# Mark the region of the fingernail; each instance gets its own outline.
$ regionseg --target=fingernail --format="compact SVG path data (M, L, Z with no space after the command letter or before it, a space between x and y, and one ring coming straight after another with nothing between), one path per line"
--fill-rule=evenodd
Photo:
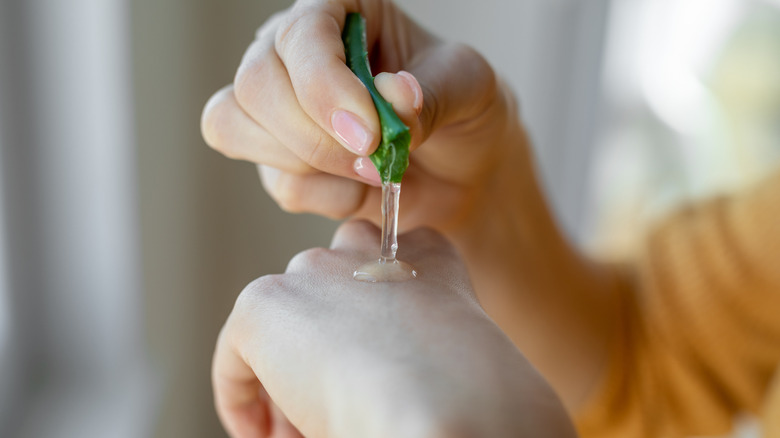
M343 110L337 110L333 113L331 121L333 129L347 148L359 155L365 155L370 146L371 136L366 126L358 117L351 113Z
M369 158L360 157L356 159L353 165L354 170L356 174L365 179L367 183L377 186L381 186L381 179L374 165Z
M399 71L397 74L405 81L407 85L413 93L414 99L413 107L418 114L422 107L422 92L420 86L418 82L414 76L408 72L404 71Z

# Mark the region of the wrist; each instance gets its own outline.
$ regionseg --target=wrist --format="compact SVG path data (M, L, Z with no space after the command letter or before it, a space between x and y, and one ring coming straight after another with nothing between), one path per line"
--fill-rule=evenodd
M569 243L557 225L536 177L530 149L520 122L509 128L505 140L506 154L492 178L481 189L465 226L451 233L450 237L466 261L480 302L488 313L550 382L570 409L575 409L591 388L591 383L599 377L607 352L614 312L613 297L610 275L606 267L592 262ZM570 363L581 364L576 371L572 371Z
M456 228L449 230L448 235L459 248L464 256L477 262L483 260L498 264L513 263L518 255L526 253L550 253L552 249L557 255L569 248L557 226L539 186L526 134L519 120L507 125L505 133L495 141L501 145L492 146L502 151L491 174L476 188L467 214Z

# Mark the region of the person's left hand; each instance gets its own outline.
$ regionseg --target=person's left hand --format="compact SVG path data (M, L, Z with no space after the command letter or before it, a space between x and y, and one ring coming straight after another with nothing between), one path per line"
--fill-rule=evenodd
M421 230L399 237L402 258L418 268L418 279L393 283L363 283L351 279L354 268L378 255L379 230L366 222L350 222L338 229L331 249L312 249L292 258L285 274L263 277L250 284L241 294L220 335L214 356L213 377L216 408L223 423L232 437L372 437L575 437L575 432L555 394L509 340L481 309L473 292L464 266L453 248L436 232Z

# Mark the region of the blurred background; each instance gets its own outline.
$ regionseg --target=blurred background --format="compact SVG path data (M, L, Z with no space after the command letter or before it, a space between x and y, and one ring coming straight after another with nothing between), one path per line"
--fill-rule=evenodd
M291 1L119 0L1 0L0 5L0 437L224 437L213 409L209 379L210 359L218 331L243 285L263 274L282 271L291 255L308 247L327 245L337 224L314 216L283 214L263 192L252 164L231 161L208 149L199 136L200 109L212 93L229 82L256 28L272 13L288 6ZM682 202L728 192L753 183L775 167L780 151L780 0L487 0L479 2L445 0L397 2L425 26L446 38L469 43L481 51L519 94L523 115L533 139L546 190L564 230L585 250L612 258L630 257L647 223ZM741 419L737 436L758 436L749 419Z

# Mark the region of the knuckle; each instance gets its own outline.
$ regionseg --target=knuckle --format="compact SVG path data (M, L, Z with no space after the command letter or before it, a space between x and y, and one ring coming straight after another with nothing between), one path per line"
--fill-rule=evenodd
M259 40L266 38L270 33L274 33L289 12L289 8L273 13L260 28L256 31L255 38Z
M294 42L295 36L294 30L306 16L305 11L301 11L300 8L293 6L292 10L280 21L275 37L275 47L279 53L284 53L291 42Z
M281 209L289 213L301 213L306 211L301 186L300 177L287 174L282 174L277 179L271 192L274 199Z
M230 119L227 107L230 97L229 95L232 91L230 87L225 87L213 95L206 104L204 108L201 120L201 131L204 141L212 148L226 155L230 156L231 153L229 144L226 140L225 135L230 129Z
M311 43L300 36L313 32L321 35L330 30L325 27L335 24L338 29L338 24L333 17L323 12L321 9L303 5L299 3L293 7L291 11L281 20L275 36L275 46L280 54L295 53L300 44L308 44Z
M259 42L253 42L236 72L234 79L234 91L236 99L243 107L248 103L254 101L257 97L262 96L262 90L263 84L269 82L269 77L272 73L270 68L271 56L274 56L268 48L259 48Z
M315 168L322 171L327 171L335 158L333 140L328 134L323 131L316 125L312 125L311 133L306 138L313 139L312 143L304 149L303 160L310 165Z
M293 75L297 92L301 95L301 100L312 99L318 96L321 90L316 89L318 76L308 72L313 72L312 66L321 54L314 52L303 52L295 48L291 48L296 51L296 56L292 59L288 56L285 63L287 68L294 72L303 72L307 74Z
M481 78L473 83L479 87L478 95L484 96L486 100L492 100L497 94L499 89L499 85L497 77L493 69L485 57L475 49L468 45L460 43L452 43L449 48L453 57L456 61L458 65L468 66L471 71L469 77Z
M280 169L263 165L258 165L258 171L261 183L265 191L277 205L281 206L279 200L280 199L279 192L277 188L279 179L282 177L283 173Z
M287 267L287 271L302 271L311 269L313 267L320 267L329 262L333 257L333 251L322 247L315 247L301 252L292 257Z
M321 214L329 219L336 220L341 220L345 219L354 215L359 205L358 202L352 203L348 203L346 202L334 208L331 208L327 211L320 212Z
M282 201L277 201L277 203L282 210L287 213L298 214L306 212L306 210L302 207L301 203L291 198L287 198Z
M375 225L368 221L360 219L362 220L351 220L339 226L335 233L334 239L337 238L343 239L349 241L355 241L359 239L377 234L379 230Z
M306 162L302 160L296 160L289 164L289 168L287 170L292 173L304 176L307 175L311 175L317 173L319 170L315 169Z
M340 220L355 216L366 202L370 189L368 185L363 184L352 181L345 180L349 187L333 188L334 191L337 191L337 195L341 201L325 215L331 219Z
M424 97L423 105L420 116L421 120L428 120L430 123L423 125L424 133L423 131L424 139L431 135L431 131L438 123L437 118L440 114L438 110L440 106L437 95L427 84L422 84L420 84Z
M254 280L247 285L237 297L233 311L240 319L242 315L254 314L258 311L266 309L274 303L275 299L282 295L288 286L283 275L276 274L274 275L267 275Z
M334 200L331 202L322 202L318 203L317 214L335 220L341 220L355 215L363 203L367 193L368 186L345 178L333 177L339 179L335 180L324 181L317 185L318 193L318 198Z

